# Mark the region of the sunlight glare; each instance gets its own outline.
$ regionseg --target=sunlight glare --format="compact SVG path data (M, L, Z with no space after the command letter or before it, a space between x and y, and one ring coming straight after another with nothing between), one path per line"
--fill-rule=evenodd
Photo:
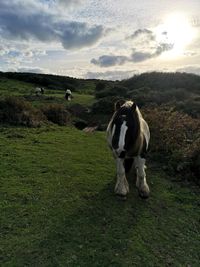
M156 30L156 37L157 41L162 42L167 42L165 43L173 44L173 49L169 51L166 53L168 57L176 57L184 53L185 50L187 46L191 43L195 36L195 31L186 15L182 13L174 13L169 15L164 19L164 23L160 25L159 26Z

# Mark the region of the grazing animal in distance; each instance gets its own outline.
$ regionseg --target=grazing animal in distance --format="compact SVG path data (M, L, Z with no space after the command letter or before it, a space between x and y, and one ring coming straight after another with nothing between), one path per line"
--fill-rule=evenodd
M136 170L136 187L138 188L139 194L142 198L147 198L150 192L149 187L146 180L145 165L145 155L147 151L150 139L150 133L148 125L146 121L144 120L140 111L136 104L132 101L118 101L115 105L115 111L108 125L107 130L107 140L110 148L116 161L117 173L117 179L115 187L115 194L125 197L129 191L129 185L127 180L127 176L133 165Z
M67 101L71 101L72 97L72 93L70 89L67 89L65 93L65 98Z
M38 87L37 87L36 86L35 91L36 96L43 95L44 93L44 88L40 87L42 88Z

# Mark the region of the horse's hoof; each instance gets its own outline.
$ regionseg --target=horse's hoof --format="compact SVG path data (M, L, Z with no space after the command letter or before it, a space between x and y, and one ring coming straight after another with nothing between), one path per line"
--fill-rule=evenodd
M116 195L122 196L126 196L129 192L129 186L127 186L122 188L120 187L115 187L115 190L114 191Z
M139 195L142 199L146 199L149 198L150 192L149 188L148 190L138 190L139 194Z

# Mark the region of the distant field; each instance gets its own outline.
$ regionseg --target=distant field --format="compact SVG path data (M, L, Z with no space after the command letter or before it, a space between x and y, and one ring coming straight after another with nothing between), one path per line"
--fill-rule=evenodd
M87 106L91 105L94 101L94 96L90 94L81 94L74 92L73 94L73 98L71 102L67 102L64 97L65 93L65 90L53 90L45 89L45 95L43 96L35 97L35 92L34 92L36 85L35 85L28 83L10 79L2 78L4 79L0 79L0 96L20 96L24 97L28 100L30 101L36 106L47 103L58 103L63 104L70 105L78 103L82 105L87 105Z
M27 83L15 80L3 78L1 78L0 81L0 96L15 95L19 96L17 95L32 94L30 93L34 90L35 86L29 83Z
M115 171L114 162L105 142L105 133L86 134L73 128L49 126L36 129L15 127L0 128L0 159L1 163L0 174L0 212L1 216L0 265L13 267L32 266L43 267L66 266L97 267L118 266L122 267L131 266L199 266L200 259L199 250L200 245L199 226L199 190L195 188L173 182L155 166L148 165L148 179L152 192L149 200L145 201L139 198L135 186L131 186L131 191L126 202L119 201L113 194Z

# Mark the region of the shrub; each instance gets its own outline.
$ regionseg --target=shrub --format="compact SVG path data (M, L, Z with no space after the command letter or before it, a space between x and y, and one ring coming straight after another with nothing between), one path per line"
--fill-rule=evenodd
M111 97L105 97L98 100L98 101L93 104L92 108L92 112L96 114L112 114L114 110L114 104L117 100L121 99L121 98L113 96Z
M95 97L98 99L110 96L121 97L127 97L128 95L128 88L122 86L116 85L113 87L105 87L104 89L97 91L96 90Z
M67 125L71 123L71 117L70 113L66 110L64 106L60 104L50 104L43 106L41 109L45 116L46 116L48 120L59 125Z
M13 97L10 96L0 100L0 122L3 123L14 125L22 125L30 127L37 127L41 125L43 121L47 120L46 119L43 113L40 111L32 107L32 105L28 102L21 98Z
M95 89L96 92L104 90L106 86L106 83L101 81L97 83Z
M184 112L185 113L186 113L195 118L200 118L200 99L198 99L198 97L195 99L191 99L193 98L183 101L185 102L181 101L176 104L177 110L180 110Z
M73 104L68 107L69 112L75 116L79 117L83 114L88 112L88 109L84 106L80 104L76 103L77 104Z
M200 152L200 121L189 116L183 113L176 111L172 108L165 106L154 108L145 108L143 112L148 123L150 127L151 135L151 152L156 152L162 158L168 161L168 165L177 171L187 176L191 176L192 171L193 175L197 181L197 173L200 168L199 156ZM197 182L200 183L200 180Z

